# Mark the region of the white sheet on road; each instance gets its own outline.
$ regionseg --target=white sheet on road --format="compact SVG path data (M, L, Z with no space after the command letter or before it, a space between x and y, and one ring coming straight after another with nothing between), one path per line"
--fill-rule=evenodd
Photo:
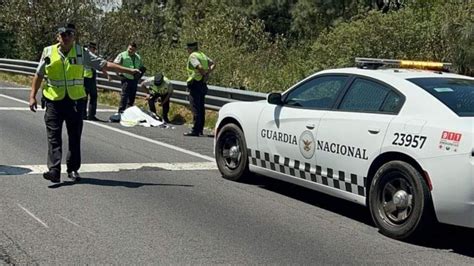
M155 127L167 125L165 123L158 120L149 115L144 112L139 108L137 106L133 106L128 108L121 114L121 118L120 123L122 126L129 127L133 127L138 125L146 127Z

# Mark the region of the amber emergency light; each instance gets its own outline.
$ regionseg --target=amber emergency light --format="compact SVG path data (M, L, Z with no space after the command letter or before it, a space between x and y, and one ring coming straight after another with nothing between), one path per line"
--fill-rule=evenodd
M367 58L360 58L355 58L356 66L360 68L369 69L377 69L383 66L394 66L399 68L416 69L421 69L439 71L448 71L448 67L451 66L451 63L434 62L426 61L399 60L389 59Z

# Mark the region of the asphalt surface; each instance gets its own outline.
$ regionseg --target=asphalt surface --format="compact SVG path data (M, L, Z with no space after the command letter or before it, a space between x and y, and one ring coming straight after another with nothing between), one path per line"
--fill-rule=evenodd
M181 135L189 129L184 125L175 125L175 129L148 128L140 127L126 128L114 123L86 121L82 138L83 180L79 183L69 182L63 173L60 185L53 185L41 177L39 168L46 163L46 135L42 112L33 113L25 109L28 91L13 85L0 82L0 264L319 264L381 264L472 265L474 261L473 230L443 225L438 226L429 237L410 243L393 240L381 235L374 226L366 208L293 185L263 177L256 177L247 183L237 183L222 179L213 162L213 139L209 137L187 138ZM100 112L97 117L106 120L115 110ZM67 150L67 136L63 133L63 147Z

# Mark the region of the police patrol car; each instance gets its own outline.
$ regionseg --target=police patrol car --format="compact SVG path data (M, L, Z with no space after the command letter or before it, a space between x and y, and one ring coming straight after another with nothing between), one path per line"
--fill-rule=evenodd
M406 239L420 233L434 221L474 228L474 78L445 72L446 63L362 58L356 58L357 67L327 70L316 73L306 78L283 93L269 93L266 101L229 103L220 109L216 127L215 154L218 167L224 178L235 180L250 177L253 172L297 184L369 207L373 220L383 234L399 239Z

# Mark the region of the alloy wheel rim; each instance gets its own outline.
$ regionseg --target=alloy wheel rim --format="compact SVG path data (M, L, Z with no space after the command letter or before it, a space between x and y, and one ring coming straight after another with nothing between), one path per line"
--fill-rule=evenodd
M227 134L224 138L222 144L222 157L225 163L225 165L228 169L233 170L234 170L239 167L241 161L242 155L239 139L233 134Z
M407 221L411 215L413 211L414 204L413 189L411 185L408 180L400 176L396 178L392 178L387 182L385 183L379 197L381 208L381 212L386 220L393 225L400 225Z

